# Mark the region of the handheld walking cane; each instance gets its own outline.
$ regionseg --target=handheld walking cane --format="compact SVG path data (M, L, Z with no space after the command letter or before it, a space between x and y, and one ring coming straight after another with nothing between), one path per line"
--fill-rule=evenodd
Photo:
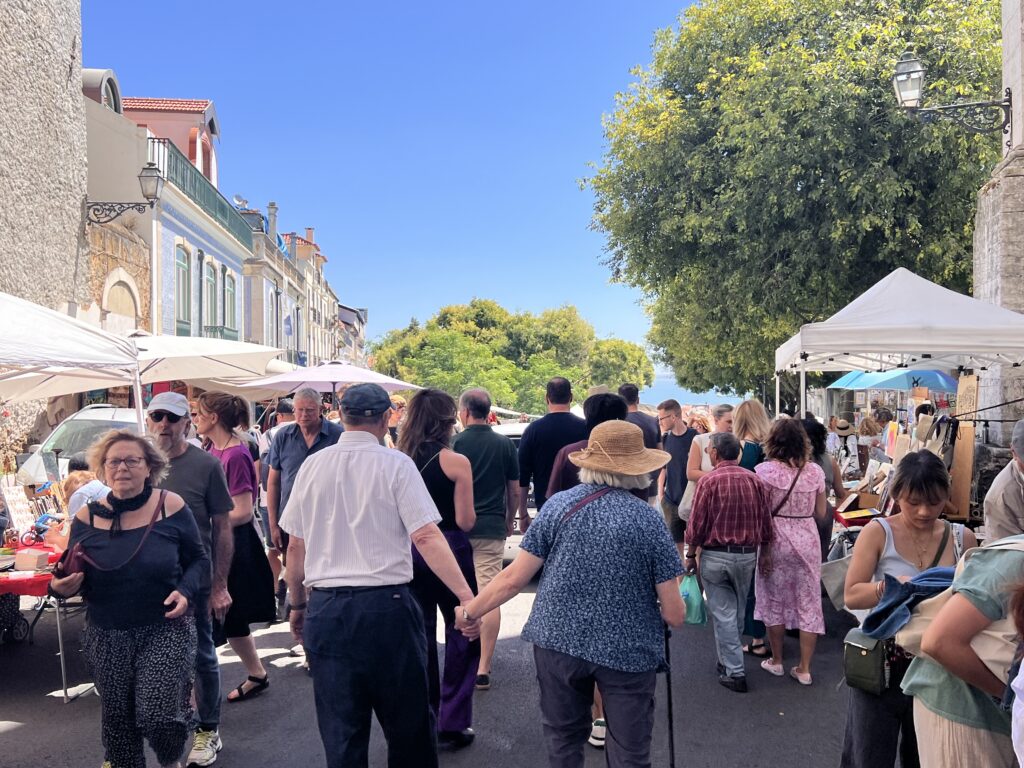
M670 645L669 640L671 636L671 631L667 623L664 624L665 636L665 646L667 702L668 736L669 750L669 768L675 768L674 729L673 706L673 697L671 671L670 650Z

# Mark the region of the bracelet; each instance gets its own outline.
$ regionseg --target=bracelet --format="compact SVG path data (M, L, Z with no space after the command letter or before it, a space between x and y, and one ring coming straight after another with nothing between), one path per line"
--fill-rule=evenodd
M880 600L882 596L884 589L884 583L885 582L881 581L876 582L875 590L876 598Z
M307 606L307 602L302 602L304 603L293 605L289 605L290 610L305 610Z

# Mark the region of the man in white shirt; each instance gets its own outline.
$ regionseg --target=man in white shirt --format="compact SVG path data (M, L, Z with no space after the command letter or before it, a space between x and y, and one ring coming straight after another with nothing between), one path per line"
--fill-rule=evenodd
M287 555L289 592L296 597L309 590L308 619L306 602L291 605L290 623L294 637L305 646L313 681L319 728L329 768L366 766L371 712L377 716L387 741L389 768L433 768L437 766L435 725L429 702L426 667L427 641L422 614L407 586L412 577L411 539L430 568L464 605L474 597L437 523L441 518L411 458L382 446L392 406L388 394L376 384L359 384L347 389L340 404L345 430L336 444L308 457L299 471L279 526L290 535ZM460 608L456 623L470 638L479 636L479 622L468 622Z
M1024 419L1016 423L1012 433L1011 444L1012 458L1006 466L995 478L984 499L984 516L987 540L991 541L1014 535L1024 533Z

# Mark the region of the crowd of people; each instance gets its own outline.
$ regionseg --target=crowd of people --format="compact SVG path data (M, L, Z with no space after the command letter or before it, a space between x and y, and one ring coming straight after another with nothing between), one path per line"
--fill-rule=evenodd
M856 430L845 420L771 418L757 399L688 414L675 399L658 404L656 417L641 412L636 385L593 391L583 402L583 419L571 413L572 385L558 376L546 385L547 414L527 426L518 445L493 429L490 394L471 388L458 398L428 388L405 400L369 383L345 389L334 422L319 392L304 388L277 403L271 427L253 435L248 403L233 395L208 391L192 402L170 391L154 397L147 408L148 437L121 430L104 436L64 483L73 520L62 565L50 587L57 596L83 595L88 609L84 651L101 698L105 767L144 766L146 741L162 766L212 765L221 749L220 703L240 703L267 691L272 681L257 652L249 627L286 619L311 675L319 729L329 767L366 765L371 712L382 726L393 766L436 766L438 750L459 750L473 744L473 697L497 684L491 669L503 605L544 570L523 638L533 644L545 741L551 766L581 766L586 743L604 749L609 766L650 765L656 673L665 667L665 629L686 619L679 581L687 571L700 577L715 640L715 674L723 688L748 693L747 654L765 673L811 686L816 640L825 630L820 573L832 536L834 507L847 495L842 464ZM925 632L919 658L886 641L886 688L877 695L851 687L841 766L1015 765L1010 717L1001 701L1007 684L983 664L970 642L993 623L1024 612L1024 421L1014 431L1014 459L989 492L986 524L1012 544L971 558L957 573L952 597ZM947 468L936 455L922 450L904 456L889 487L897 512L865 526L853 550L844 590L847 609L865 612L883 601L890 577L900 584L935 566L954 566L977 542L972 531L940 519L951 492ZM246 675L223 696L217 648L229 644ZM517 527L523 536L516 559L503 570L506 540ZM865 418L858 430L870 450L877 449L876 419ZM438 612L446 628L443 666L434 640ZM787 666L786 631L799 639Z

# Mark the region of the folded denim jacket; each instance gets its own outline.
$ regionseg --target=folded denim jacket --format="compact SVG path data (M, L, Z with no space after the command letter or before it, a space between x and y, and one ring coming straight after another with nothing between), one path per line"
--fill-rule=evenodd
M902 583L894 577L887 574L884 578L885 588L880 602L864 619L861 628L865 635L877 640L883 640L894 637L899 630L909 622L913 608L919 603L944 591L952 585L955 568L950 566L932 568L921 572L910 580Z

